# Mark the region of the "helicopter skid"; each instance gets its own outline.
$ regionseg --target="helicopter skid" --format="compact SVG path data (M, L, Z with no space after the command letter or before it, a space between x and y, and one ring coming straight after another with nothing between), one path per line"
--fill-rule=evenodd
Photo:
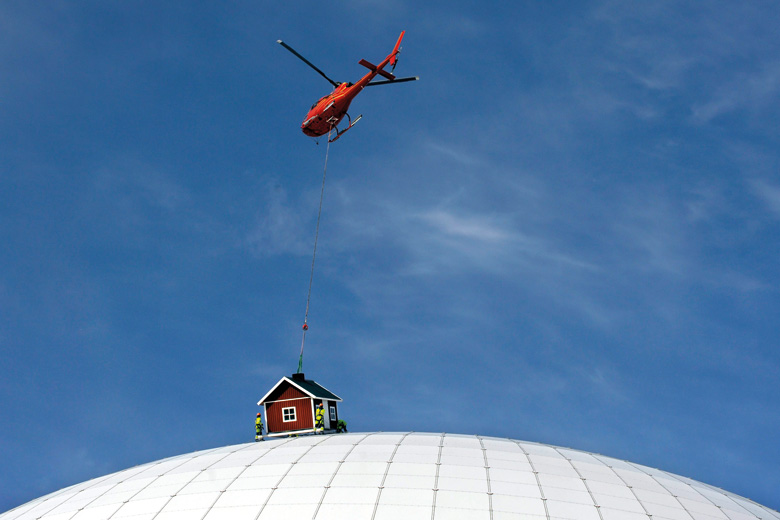
M328 140L329 143L335 142L337 140L348 130L354 126L362 117L361 113L354 121L350 121L350 123L348 127L340 131L337 131L336 135L331 139Z

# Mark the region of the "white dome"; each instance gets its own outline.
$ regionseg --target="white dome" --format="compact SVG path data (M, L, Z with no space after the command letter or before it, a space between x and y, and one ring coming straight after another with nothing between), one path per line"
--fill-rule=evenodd
M299 437L231 446L186 454L131 468L55 492L0 515L0 520L267 520L271 519L362 520L537 520L548 519L595 520L716 520L780 519L779 513L723 490L663 471L599 455L547 445L480 436L414 433L372 433Z

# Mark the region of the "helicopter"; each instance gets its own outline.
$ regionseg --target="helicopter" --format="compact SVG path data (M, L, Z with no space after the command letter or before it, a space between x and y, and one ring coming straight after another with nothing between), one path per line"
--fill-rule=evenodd
M351 102L365 87L418 80L419 77L396 78L392 73L397 63L400 47L405 31L402 31L393 50L378 66L362 59L357 63L369 69L368 73L355 83L347 82L336 82L291 47L281 40L276 41L316 71L334 86L333 92L321 98L313 104L301 125L301 129L306 136L319 137L331 133L332 129L337 129L334 138L329 137L328 142L334 142L355 125L363 117L360 115L353 121L347 112ZM349 122L348 127L338 131L337 125L346 115ZM378 75L382 76L386 80L371 81ZM389 64L390 72L384 70Z

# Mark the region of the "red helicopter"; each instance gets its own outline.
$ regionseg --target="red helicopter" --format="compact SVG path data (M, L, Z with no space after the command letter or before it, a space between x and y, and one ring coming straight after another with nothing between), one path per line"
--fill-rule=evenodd
M358 62L371 71L354 84L350 82L335 82L305 58L281 40L276 41L316 71L335 87L334 91L315 102L306 116L301 126L303 133L309 136L316 137L328 134L335 128L337 133L329 142L335 141L361 119L362 114L353 121L347 111L352 100L361 92L364 87L418 80L418 77L397 78L390 72L383 69L390 64L391 72L396 66L401 44L405 31L402 31L393 50L379 65L375 65L363 59ZM349 121L348 127L339 131L336 126L346 115ZM386 80L371 82L377 75L383 76Z

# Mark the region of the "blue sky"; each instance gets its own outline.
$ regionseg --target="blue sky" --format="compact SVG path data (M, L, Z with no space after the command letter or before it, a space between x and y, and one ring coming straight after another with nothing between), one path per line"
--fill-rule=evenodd
M304 363L305 373L344 398L342 413L353 431L398 430L474 433L562 445L639 462L704 481L780 510L780 352L780 174L780 7L775 2L673 1L422 2L369 0L278 2L46 2L0 2L0 349L4 367L0 391L0 511L93 476L188 451L252 440L255 403L279 378L297 367L325 148L298 129L311 103L331 90L329 84L274 42L282 38L337 80L355 80L365 72L357 60L379 61L389 53L401 29L407 30L397 74L421 76L421 82L366 90L349 111L365 118L331 148Z

